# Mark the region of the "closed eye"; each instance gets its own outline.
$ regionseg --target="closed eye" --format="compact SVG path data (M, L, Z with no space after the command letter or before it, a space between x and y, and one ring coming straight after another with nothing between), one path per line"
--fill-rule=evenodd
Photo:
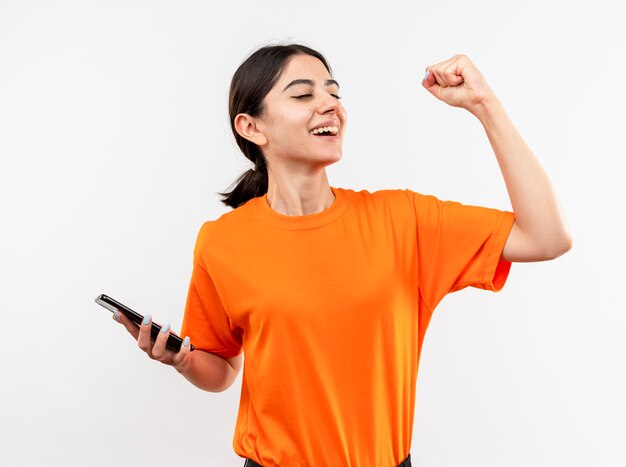
M293 98L300 99L313 96L311 95L313 94L306 94L298 96L293 96ZM341 97L335 94L330 94L337 99L341 99Z

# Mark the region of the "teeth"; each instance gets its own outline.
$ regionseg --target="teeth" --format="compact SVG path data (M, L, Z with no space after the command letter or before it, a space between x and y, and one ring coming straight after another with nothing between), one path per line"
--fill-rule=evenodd
M319 134L324 132L328 132L334 135L336 135L338 132L338 128L336 127L321 127L313 130L312 131L313 134Z

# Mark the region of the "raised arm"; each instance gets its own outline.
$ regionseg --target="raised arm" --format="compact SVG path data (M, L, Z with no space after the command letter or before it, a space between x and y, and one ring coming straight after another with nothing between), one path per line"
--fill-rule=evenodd
M496 157L505 182L516 219L508 238L501 257L506 261L527 262L542 261L554 259L570 250L572 246L572 239L551 182L539 162L513 125L499 100L488 85L484 78L467 56L460 54L440 63L427 68L427 73L422 82L423 86L437 98L452 106L464 108L469 111L479 119L485 130Z

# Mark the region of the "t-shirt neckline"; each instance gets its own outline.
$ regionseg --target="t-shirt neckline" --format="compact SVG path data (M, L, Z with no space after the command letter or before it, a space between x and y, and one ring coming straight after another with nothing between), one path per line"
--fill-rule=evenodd
M327 224L337 219L345 210L348 204L346 200L344 191L342 189L330 186L331 190L335 196L335 199L331 205L323 211L312 214L297 216L290 216L279 213L271 208L267 199L267 193L261 196L254 198L253 203L258 213L267 221L279 227L294 230L316 228Z

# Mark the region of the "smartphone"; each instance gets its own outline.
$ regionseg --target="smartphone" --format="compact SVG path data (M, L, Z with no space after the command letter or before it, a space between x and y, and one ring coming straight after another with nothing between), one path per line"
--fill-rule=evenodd
M128 318L138 326L142 323L144 316L136 312L125 305L104 294L101 294L95 298L95 302L112 312L117 311L124 313ZM175 352L180 351L182 344L182 339L177 335L171 332L166 343L166 348ZM152 321L151 332L151 338L155 340L162 327ZM192 351L196 348L190 343L190 351Z

